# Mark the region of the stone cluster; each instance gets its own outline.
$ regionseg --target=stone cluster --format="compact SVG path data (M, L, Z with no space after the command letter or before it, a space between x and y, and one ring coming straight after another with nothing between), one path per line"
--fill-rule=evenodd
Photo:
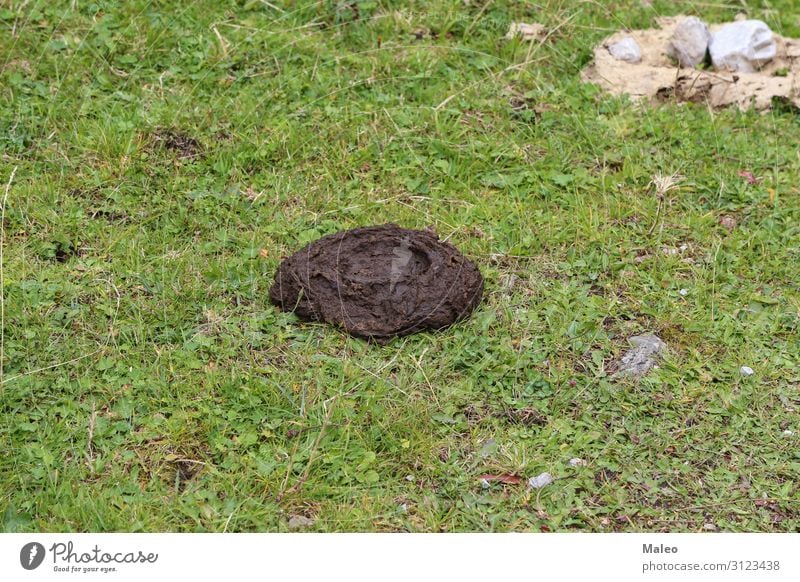
M777 55L777 46L772 31L762 20L739 20L722 26L712 32L706 23L696 17L692 16L684 19L677 25L666 49L668 54L675 59L680 67L691 68L709 62L716 70L746 73L757 72ZM640 63L642 58L640 48L634 37L628 36L607 47L612 56L619 60L631 63Z

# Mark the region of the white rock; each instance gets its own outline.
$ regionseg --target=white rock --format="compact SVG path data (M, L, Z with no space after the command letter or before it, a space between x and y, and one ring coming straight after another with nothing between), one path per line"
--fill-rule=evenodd
M534 23L512 22L505 38L511 40L518 36L522 38L522 40L529 41L544 38L548 32L542 24Z
M547 486L553 482L553 477L549 473L545 472L537 476L530 478L527 485L531 488L538 489Z
M739 72L753 72L760 68L776 56L777 48L772 32L764 22L757 20L745 20L732 23L724 26L713 34L709 46L709 50L713 64L716 68Z
M688 289L683 288L679 290L679 294L684 297L688 295L689 293Z
M786 436L792 436L794 435L794 431L787 429L783 431L783 435Z
M706 24L695 16L683 19L676 27L671 38L668 50L669 54L678 60L681 67L693 67L699 64L704 60L711 38L711 34Z
M629 341L633 346L621 359L615 376L642 376L655 367L662 351L666 348L666 345L661 339L654 335L650 334L630 337Z
M608 46L609 53L616 59L634 64L641 62L642 58L640 47L632 37L626 37L621 40Z
M568 461L569 466L574 467L579 467L586 466L586 461L580 458L573 458Z
M754 370L751 368L747 366L741 366L740 371L741 375L746 377L751 376L754 374Z

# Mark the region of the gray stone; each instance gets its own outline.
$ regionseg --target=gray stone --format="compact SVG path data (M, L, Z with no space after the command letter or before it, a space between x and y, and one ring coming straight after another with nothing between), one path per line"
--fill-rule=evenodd
M539 489L548 485L553 482L553 477L549 473L545 472L537 476L530 478L528 483L529 488Z
M625 37L625 38L608 46L608 50L615 59L635 64L641 62L642 58L640 47L632 37Z
M757 20L743 20L726 25L713 34L709 46L709 50L713 64L718 69L745 73L754 72L770 61L776 56L777 48L772 32L764 22Z
M707 53L709 43L712 37L707 25L697 17L692 16L684 19L676 26L669 44L669 54L677 60L681 67L693 67L704 61Z
M615 376L631 376L640 377L646 374L656 365L657 361L661 354L665 350L666 345L661 339L654 335L649 334L630 337L629 341L633 347L622 357L619 363L618 369Z

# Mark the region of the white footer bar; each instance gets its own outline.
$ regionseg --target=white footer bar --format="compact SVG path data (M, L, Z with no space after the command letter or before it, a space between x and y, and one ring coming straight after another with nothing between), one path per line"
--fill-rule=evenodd
M384 580L424 581L431 580L499 582L549 580L672 580L800 580L800 534L6 534L0 535L0 580L131 580L164 579L185 580L195 577L232 580L231 576L262 580L346 580L350 582Z

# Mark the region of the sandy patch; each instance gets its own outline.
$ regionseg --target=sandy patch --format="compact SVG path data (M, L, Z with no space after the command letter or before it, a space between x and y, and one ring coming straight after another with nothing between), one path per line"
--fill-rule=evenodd
M655 102L677 101L706 103L715 108L735 106L743 110L754 107L758 110L771 109L774 99L800 107L798 84L800 72L800 40L773 35L777 45L777 56L758 72L749 73L681 68L668 55L669 42L675 27L684 16L657 18L659 28L618 32L607 38L594 49L594 62L581 72L583 82L595 83L611 94L618 95L627 94L636 99L646 99ZM636 40L641 50L643 60L635 64L615 59L608 50L608 46L629 36ZM712 34L725 24L709 25Z

